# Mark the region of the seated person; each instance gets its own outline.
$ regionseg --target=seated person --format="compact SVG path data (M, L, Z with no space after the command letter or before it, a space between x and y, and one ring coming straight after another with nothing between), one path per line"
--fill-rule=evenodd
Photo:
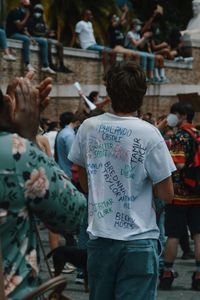
M30 0L19 0L19 6L10 11L8 14L6 22L6 32L8 37L14 39L23 41L23 60L27 71L35 71L34 67L30 63L30 44L39 44L40 48L42 66L41 71L51 74L56 74L49 66L48 55L48 44L46 38L36 37L35 38L31 37L27 30L27 23L30 16Z
M7 39L5 31L1 28L0 29L0 47L3 51L3 56L1 57L5 60L10 61L16 61L16 57L11 54L9 49L8 46Z
M47 78L36 88L32 86L28 78L31 74L29 73L26 79L16 78L8 88L7 94L3 95L0 91L0 172L1 176L0 193L0 209L4 209L7 214L7 218L4 222L0 224L0 229L3 263L3 270L5 293L7 299L21 299L41 283L39 279L39 264L40 258L39 247L39 243L36 232L36 222L35 217L39 218L49 229L60 234L73 233L79 229L86 207L86 201L84 197L71 183L64 173L58 168L57 164L38 148L35 142L39 124L39 120L41 108L45 108L48 102L48 96L51 90L52 79Z
M123 54L128 57L136 59L139 58L137 54L133 51L125 48L124 45L125 35L124 37L123 27L126 23L128 10L128 6L126 5L124 5L122 10L122 14L121 17L120 17L115 14L110 14L109 17L109 24L108 31L110 43L111 48L113 49L113 53L119 53Z
M140 58L140 62L141 66L146 73L147 77L152 81L154 77L154 73L155 59L154 55L147 53L149 52L140 51L139 47L145 43L148 43L148 40L152 33L148 32L146 32L141 36L140 31L141 33L142 25L141 27L142 23L139 19L133 19L130 25L130 29L127 34L125 39L125 43L124 44L126 48L134 50L139 56Z
M133 19L130 26L130 29L126 36L125 43L125 47L131 49L133 49L140 57L140 62L141 66L146 73L149 81L153 83L157 83L155 82L161 83L166 81L166 79L164 67L164 58L160 55L154 55L151 49L150 40L153 32L147 31L143 33L142 26L141 27L142 23L139 19Z
M48 29L47 25L44 18L44 9L42 5L38 4L33 7L33 11L28 21L27 28L28 26L28 31L32 37L40 37L47 38L48 44L48 57L49 63L51 68L55 71L66 73L72 73L72 71L67 68L64 64L63 46L60 42L55 39L55 32ZM52 55L52 45L55 45L57 52L59 62L59 66L58 67L53 64Z
M91 11L89 10L84 11L83 20L80 21L76 24L75 31L72 42L72 46L73 46L77 37L78 37L81 49L85 49L97 51L101 53L103 51L111 52L111 48L106 47L102 45L97 44L94 34L94 32L92 22L93 16Z

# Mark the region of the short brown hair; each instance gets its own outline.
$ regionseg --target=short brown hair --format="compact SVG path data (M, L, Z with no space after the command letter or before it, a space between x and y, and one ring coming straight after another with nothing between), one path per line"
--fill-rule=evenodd
M144 72L139 65L131 61L124 62L118 62L111 67L106 74L105 77L107 92L111 99L112 107L115 112L120 112L125 113L134 112L140 108L142 104L144 95L145 95L147 87L146 82L146 77Z

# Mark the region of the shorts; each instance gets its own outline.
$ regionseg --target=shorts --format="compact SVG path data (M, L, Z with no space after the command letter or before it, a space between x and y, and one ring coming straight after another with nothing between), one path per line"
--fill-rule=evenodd
M200 205L172 205L170 204L165 207L165 233L167 237L177 238L180 239L185 231L185 229L188 225L191 234L192 236L196 234L200 233Z

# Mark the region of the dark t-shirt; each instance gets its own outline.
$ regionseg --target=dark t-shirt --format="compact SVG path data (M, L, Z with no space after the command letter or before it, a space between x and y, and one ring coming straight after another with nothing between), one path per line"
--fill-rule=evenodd
M111 48L113 48L118 45L119 45L123 46L124 44L124 35L122 30L122 26L120 25L119 25L115 27L111 25L109 27L110 44Z
M38 19L33 16L31 17L30 17L28 21L28 25L27 25L29 33L34 36L45 37L47 34L48 30L46 25L43 19L44 18L40 18Z
M24 12L23 8L19 7L18 8L11 10L8 14L6 21L6 33L8 37L10 37L15 33L22 33L22 35L24 31L23 27L22 29L18 29L18 27L16 25L17 21L21 21L23 20L25 16L25 12Z

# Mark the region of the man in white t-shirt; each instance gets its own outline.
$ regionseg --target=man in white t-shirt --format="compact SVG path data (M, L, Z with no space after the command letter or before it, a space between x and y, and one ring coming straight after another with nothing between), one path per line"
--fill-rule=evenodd
M99 52L106 51L111 51L111 49L102 45L97 44L95 39L94 32L93 28L92 23L93 16L91 11L90 10L86 10L83 17L83 20L79 21L76 25L75 30L75 34L78 35L79 40L81 48L84 49L99 51ZM74 38L75 39L76 35Z
M173 200L173 187L171 177L171 173L176 169L166 145L159 131L152 125L134 116L134 113L141 107L146 88L146 78L144 73L138 65L130 61L114 64L106 75L105 79L107 91L112 103L113 112L87 119L80 127L68 157L79 166L79 177L82 187L88 194L88 226L87 231L90 237L88 244L88 267L90 294L90 300L109 300L118 299L131 300L135 299L146 300L155 300L157 283L158 267L158 253L157 242L159 235L153 203L153 194L169 203Z

